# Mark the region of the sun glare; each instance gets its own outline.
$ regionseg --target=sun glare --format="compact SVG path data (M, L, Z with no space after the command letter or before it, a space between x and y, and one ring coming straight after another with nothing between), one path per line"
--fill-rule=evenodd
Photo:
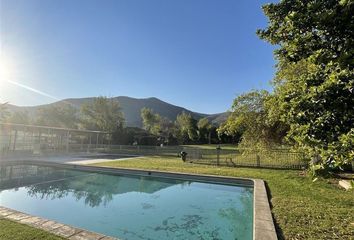
M8 81L12 81L14 78L16 72L15 68L14 63L11 59L4 56L4 54L3 53L0 57L0 87L2 91L5 90L7 80Z

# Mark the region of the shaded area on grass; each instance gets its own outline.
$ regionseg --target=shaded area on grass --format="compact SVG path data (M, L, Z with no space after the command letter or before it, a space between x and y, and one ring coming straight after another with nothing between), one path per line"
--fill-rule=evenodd
M129 161L115 161L96 164L94 165L99 166L133 168L168 171L229 176L236 177L256 178L263 179L267 182L271 195L272 212L275 218L277 225L279 239L354 239L354 195L353 191L347 192L340 189L334 184L335 180L321 180L314 182L308 177L304 176L299 171L289 170L281 170L238 168L220 167L186 163L175 157L147 157Z

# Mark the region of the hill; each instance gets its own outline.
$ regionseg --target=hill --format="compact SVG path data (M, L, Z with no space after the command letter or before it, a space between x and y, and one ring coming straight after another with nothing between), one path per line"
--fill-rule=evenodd
M227 119L228 114L227 112L215 114L207 114L194 112L182 107L173 105L154 97L141 99L133 98L125 96L120 96L118 97L114 97L113 99L119 102L122 108L125 118L126 122L126 126L131 127L142 127L142 121L140 115L140 110L144 107L153 109L154 112L162 116L167 118L172 121L176 120L177 115L183 112L189 113L196 119L207 117L213 124L218 125ZM94 98L90 97L91 98L75 98L67 99L56 102L49 104L36 106L24 107L13 105L9 105L9 110L12 112L16 112L27 111L30 116L34 117L39 108L46 106L55 105L71 104L73 106L79 109L83 104L92 102Z

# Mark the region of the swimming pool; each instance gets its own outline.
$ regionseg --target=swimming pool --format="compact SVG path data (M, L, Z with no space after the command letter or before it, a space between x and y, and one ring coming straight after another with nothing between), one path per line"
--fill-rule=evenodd
M122 239L253 239L253 186L252 181L232 181L220 178L200 177L189 177L170 174L155 174L133 171L98 172L88 168L73 169L73 167L48 165L19 164L1 164L0 169L0 205L9 208L33 215L38 216Z

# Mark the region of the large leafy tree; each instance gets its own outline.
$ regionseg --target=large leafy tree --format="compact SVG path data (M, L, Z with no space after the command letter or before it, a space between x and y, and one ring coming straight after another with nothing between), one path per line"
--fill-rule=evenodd
M207 141L210 145L211 143L211 135L213 127L209 120L206 118L201 118L198 122L197 124L198 132L199 141L202 143L206 143Z
M141 116L143 123L143 128L153 134L158 135L161 128L160 123L162 118L161 117L159 114L155 113L154 112L152 109L148 108L145 108L141 109Z
M79 122L77 109L71 105L67 104L59 104L57 105L50 105L42 107L37 111L37 117L34 124L53 127L74 128L77 128ZM21 116L21 118L26 118L25 116Z
M311 156L317 156L321 167L326 169L339 166L346 163L354 158L354 74L353 70L354 62L354 2L350 0L283 0L278 3L265 5L263 9L269 20L269 24L267 28L258 31L258 35L263 39L279 47L275 51L275 55L278 61L276 77L274 81L275 88L273 110L273 116L278 114L279 118L291 126L287 137Z
M194 119L191 115L191 114L184 112L183 112L177 116L175 123L176 127L176 131L175 134L180 144L184 144L198 140L197 125L197 120Z
M81 109L81 117L82 127L86 129L97 130L109 132L114 132L123 130L125 120L119 102L109 98L105 97L97 97L90 103L84 104Z
M231 136L240 135L242 139L241 146L249 148L262 147L260 148L268 147L274 147L283 143L283 139L287 131L287 125L281 122L275 118L273 119L269 117L269 111L268 106L272 104L273 98L267 91L263 90L259 91L252 91L238 96L234 101L231 113L226 122L220 126L218 130L219 134L224 133Z
M142 109L141 110L141 117L143 122L143 126L145 130L156 136L158 136L159 143L164 143L168 144L175 141L173 135L175 132L175 126L173 122L166 118L161 116L153 111L153 110L148 108L144 108Z

